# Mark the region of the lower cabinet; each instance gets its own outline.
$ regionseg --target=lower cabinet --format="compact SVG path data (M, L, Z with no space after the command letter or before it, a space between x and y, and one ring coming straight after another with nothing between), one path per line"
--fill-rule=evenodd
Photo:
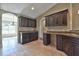
M51 42L51 38L50 40L51 36L50 35L52 34L44 33L43 36L43 44L45 45L49 45Z
M63 42L62 38L63 37L59 35L55 36L57 37L56 43L58 43L56 45L57 49L62 51L63 49L63 45L61 44L63 44L62 40Z
M63 40L63 45L62 43L63 47L63 51L68 55L72 56L73 54L73 44L70 37L64 37Z
M73 53L74 51L73 55L75 56L79 56L79 44L74 44L74 49Z
M38 33L36 32L27 32L29 33L25 32L19 32L19 35L18 42L22 44L29 43L30 42L38 39Z
M57 44L57 49L60 50L64 51L67 55L72 56L79 56L79 38L68 36L61 35L57 35L57 39L58 37L59 39L56 40L58 41ZM61 36L63 38L60 38ZM62 40L62 41L61 42L61 40ZM60 48L59 49L59 47L60 47Z

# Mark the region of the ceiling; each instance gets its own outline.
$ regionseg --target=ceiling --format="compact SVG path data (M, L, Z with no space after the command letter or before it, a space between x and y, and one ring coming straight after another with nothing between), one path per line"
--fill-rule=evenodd
M42 14L55 5L55 3L1 3L0 5L1 9L11 12L22 15L27 17L36 18ZM32 10L32 6L34 9L35 10Z

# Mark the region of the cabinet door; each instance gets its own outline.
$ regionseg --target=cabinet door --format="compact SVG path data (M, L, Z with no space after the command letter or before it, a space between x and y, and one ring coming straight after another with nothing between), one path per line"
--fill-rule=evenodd
M69 37L64 37L63 40L63 49L66 54L70 56L73 56L73 46L72 39Z
M60 13L58 13L58 21L57 19L58 23L58 26L63 26L62 21L63 21L63 17L62 19L63 15Z
M44 25L48 27L49 26L49 22L48 17L45 17L46 21L45 22L46 24Z
M36 40L35 39L35 33L33 31L32 36L32 41Z
M19 27L22 27L21 22L21 18L19 16L19 22L18 20L19 24Z
M34 34L34 40L37 40L38 38L38 33L36 31Z
M56 14L55 17L55 26L59 26L58 21L59 23L58 19L59 15Z
M21 27L27 27L27 22L28 24L27 19L28 18L22 17L21 17L21 19L19 21Z
M30 22L27 18L27 25L25 26L29 27Z
M43 37L43 44L45 45L49 45L51 41L50 36L50 34L44 34Z
M46 17L46 26L53 27L51 26L56 26L56 22L55 15L51 15L51 16Z
M51 22L50 20L51 26L56 26L57 25L56 22L57 22L56 15L52 15L51 18Z
M24 26L23 22L24 22L22 18L21 19L21 26L23 27Z
M62 26L66 25L67 22L67 18L65 14L63 13L57 13L57 24L56 22L57 26Z
M34 20L31 20L31 26L34 27L35 25Z
M23 33L22 36L22 44L24 44L28 42L28 35L25 33Z
M22 27L22 20L20 16L19 19L19 26Z
M79 56L79 44L74 44L74 48L73 55L75 56Z
M36 27L36 20L34 20L33 23L33 27Z
M25 18L23 17L22 16L21 21L22 27L25 27L26 22L25 24Z
M28 21L29 25L28 23L29 27L36 27L36 25L35 20L33 20L29 19Z
M74 45L73 44L74 49L73 54L75 56L79 56L79 38L77 38L73 37L73 41L72 41Z
M27 27L30 27L30 21L31 20L27 19Z
M62 25L67 26L67 13L63 13L62 16Z
M57 46L58 51L59 50L63 50L63 43L62 36L58 35L56 36L57 40L56 39Z
M27 34L23 33L22 34L22 44L25 44L27 41Z
M49 16L47 20L48 20L48 25L49 27L52 26L52 22L53 20L51 16Z
M31 41L34 41L34 37L35 37L34 33L31 33Z

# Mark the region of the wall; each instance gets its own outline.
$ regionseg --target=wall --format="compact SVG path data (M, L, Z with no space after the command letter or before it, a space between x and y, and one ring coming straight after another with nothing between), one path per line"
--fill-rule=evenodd
M45 28L45 31L44 29L43 32L46 31L44 32L49 31L67 31L72 30L72 4L66 3L59 3L61 4L57 4L46 12L38 17L37 20L37 25L38 33L40 33L39 35L39 38L42 37L42 32L41 34L42 31L40 32L40 23L41 25L40 20L43 20L41 19L46 17L43 17L57 12L67 9L69 10L67 11L69 11L67 16L68 16L67 20L67 24L69 25L65 26L61 26L51 27ZM51 35L51 42L52 40L51 46L54 46L52 45L56 46L56 35Z
M56 36L57 35L53 34L51 36L51 42L50 46L52 46L56 48Z
M69 11L71 11L70 7L71 9L70 4L66 3L59 3L61 4L56 4L55 6L50 9L45 13L37 18L39 20L45 16L58 12L63 10L68 9L69 10L68 17L68 23L67 21L68 25L69 26L59 26L53 27L49 27L48 30L57 30L57 31L60 30L70 30L71 29L70 26L71 26L70 23L70 19L71 15L70 17L71 12ZM39 21L38 20L38 22L39 22ZM52 29L52 28L53 28L54 29Z
M78 12L79 8L79 3L75 3L73 4L72 5L72 24L73 22L72 29L75 30L79 30L79 16Z
M40 26L39 24L39 29L38 33L39 31L38 35L39 39L43 39L43 32L47 31L46 30L45 25L45 18L42 18L39 22Z

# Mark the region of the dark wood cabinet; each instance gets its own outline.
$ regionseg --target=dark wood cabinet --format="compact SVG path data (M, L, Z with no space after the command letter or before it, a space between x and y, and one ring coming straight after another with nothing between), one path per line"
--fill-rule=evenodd
M63 40L63 51L68 55L73 56L73 44L71 39L73 38L70 37L64 37Z
M45 17L46 21L46 26L50 27L53 26L67 26L67 16L68 10L63 10L65 11L62 11L49 15Z
M79 45L78 44L74 44L74 46L73 50L74 48L73 53L74 51L73 55L75 56L79 56Z
M19 17L19 27L36 27L36 20L34 19L32 19L24 17Z
M45 26L50 26L49 23L48 17L45 17L45 24L46 22Z
M51 42L51 38L50 34L44 33L43 36L43 44L45 45L49 45Z
M57 49L60 50L64 51L67 55L72 56L79 56L79 38L68 36L61 35L57 35L57 42L58 40L57 44ZM61 39L61 37L62 37L62 38ZM58 39L58 38L59 38L60 39ZM61 42L61 40L62 40L62 41ZM62 47L61 48L61 46L62 46Z
M19 35L18 42L22 44L29 43L30 42L38 39L38 33L36 32L31 32L25 33L27 32L23 33L25 32L19 32Z
M58 46L56 46L58 50L63 50L63 45L61 44L63 44L62 40L63 42L62 37L63 36L57 35L56 38L57 38L56 42L57 44L56 45Z

